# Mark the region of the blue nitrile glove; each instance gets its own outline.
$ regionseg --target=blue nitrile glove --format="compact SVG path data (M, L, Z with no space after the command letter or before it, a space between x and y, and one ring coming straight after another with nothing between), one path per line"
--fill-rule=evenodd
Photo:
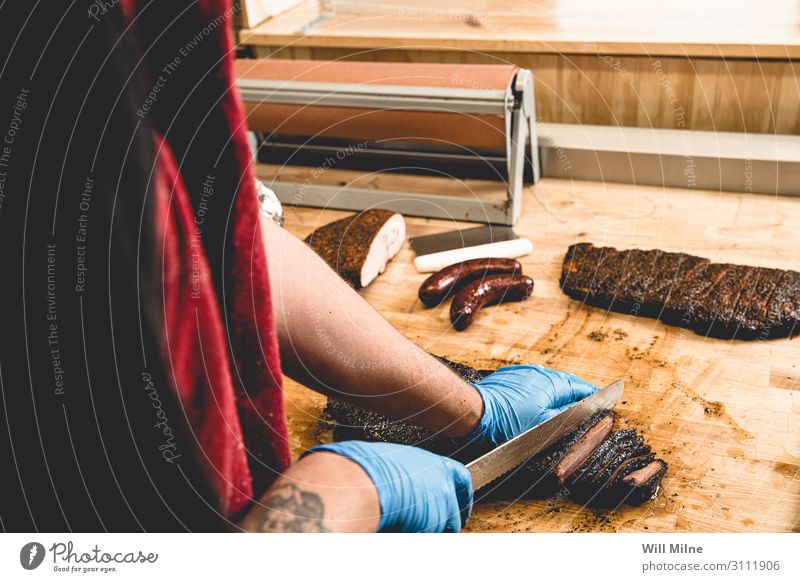
M357 463L365 470L377 489L381 511L379 531L420 532L458 532L466 523L471 512L473 495L471 475L465 466L457 461L410 446L386 443L355 441L346 441L314 447L309 453L325 451L339 454Z
M499 369L473 385L480 392L484 405L484 413L477 428L464 440L475 441L496 446L553 417L578 401L597 391L597 387L569 373L548 369L538 365L515 365Z

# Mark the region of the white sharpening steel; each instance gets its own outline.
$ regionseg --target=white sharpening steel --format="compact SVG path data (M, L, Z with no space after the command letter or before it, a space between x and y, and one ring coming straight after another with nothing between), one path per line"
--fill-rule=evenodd
M515 258L529 254L533 251L533 245L530 240L523 238L515 239L443 251L415 257L414 262L415 268L420 272L434 272L450 265L468 260L480 258Z

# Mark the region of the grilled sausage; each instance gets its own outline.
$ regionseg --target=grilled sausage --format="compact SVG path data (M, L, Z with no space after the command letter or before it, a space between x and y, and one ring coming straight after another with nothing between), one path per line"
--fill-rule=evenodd
M476 314L483 306L503 302L524 300L533 293L534 282L532 278L524 275L515 275L501 274L491 276L471 282L455 295L451 307L451 322L458 331L462 331L468 327L474 319Z
M521 273L521 266L519 262L513 259L499 258L479 258L465 261L451 265L440 270L426 279L420 287L418 295L423 304L429 307L437 306L445 299L458 291L470 282L491 275Z

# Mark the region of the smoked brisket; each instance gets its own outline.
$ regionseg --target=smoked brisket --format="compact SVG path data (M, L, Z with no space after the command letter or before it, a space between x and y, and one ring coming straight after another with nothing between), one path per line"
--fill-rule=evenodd
M545 498L560 494L583 504L599 507L615 507L621 504L639 505L655 497L668 465L657 458L634 429L613 431L614 413L608 410L597 414L524 464L490 486L493 496L509 498ZM357 440L390 442L414 446L454 458L467 463L487 451L470 443L465 445L410 424L391 420L378 414L344 402L329 399L324 415L332 422L334 440ZM476 382L493 371L480 370L438 358L468 382Z
M661 319L665 323L690 329L701 335L727 339L761 339L787 337L800 333L800 272L711 262L707 259L681 253L671 253L658 250L645 251L637 249L622 251L609 247L596 247L589 242L569 246L562 265L561 286L566 294L587 304L619 312Z

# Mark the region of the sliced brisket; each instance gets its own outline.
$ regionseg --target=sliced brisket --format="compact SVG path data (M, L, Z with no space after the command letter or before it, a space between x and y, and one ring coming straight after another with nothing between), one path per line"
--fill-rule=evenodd
M583 464L611 433L614 419L613 413L609 411L597 414L570 433L531 459L509 479L504 488L516 496L524 495L539 497L546 497L554 494L563 487L574 471Z
M655 459L643 467L627 473L622 476L617 483L607 488L598 503L609 506L616 506L623 503L631 505L639 505L657 496L659 491L662 479L669 467L663 460Z
M610 410L597 414L491 487L495 495L518 498L522 496L540 498L549 497L561 491L581 502L595 506L614 506L625 503L638 505L654 497L667 466L663 461L658 460L634 429L613 431L614 415ZM466 463L486 451L474 446L459 447L452 440L435 435L425 429L408 424L390 420L380 415L343 402L329 400L324 414L335 423L333 432L334 440L360 440L392 442L420 447L438 453L454 457ZM475 383L492 370L479 370L439 358L464 379ZM652 472L642 471L654 463Z

